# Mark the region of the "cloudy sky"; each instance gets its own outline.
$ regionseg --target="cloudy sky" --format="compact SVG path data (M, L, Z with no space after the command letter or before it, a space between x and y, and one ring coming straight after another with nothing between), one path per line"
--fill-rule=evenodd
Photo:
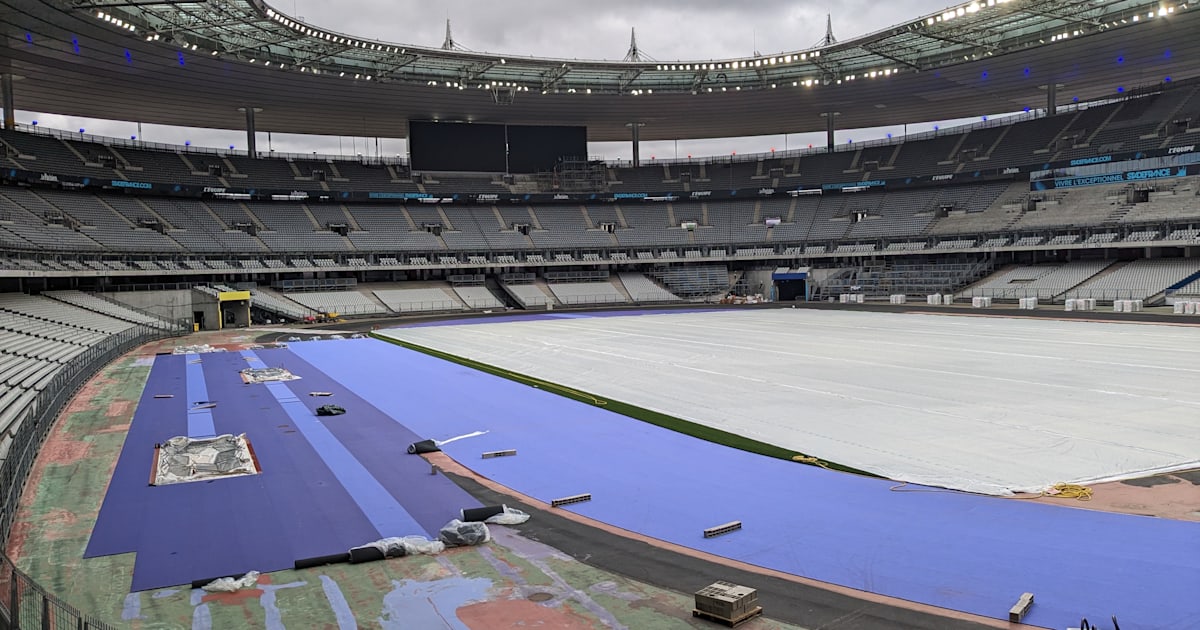
M444 40L446 19L451 20L455 42L473 51L570 58L622 59L629 46L630 28L636 28L640 50L658 61L714 59L808 49L824 37L826 13L832 14L834 35L845 40L945 9L947 0L893 0L889 2L784 0L761 0L752 3L723 0L607 0L600 2L533 0L510 2L467 0L267 0L276 10L314 25L364 37L405 44L439 47ZM759 152L824 144L823 134L781 134L776 136L642 143L642 156L660 158ZM375 139L274 135L259 134L258 144L261 151L269 146L279 152L338 154L376 153ZM139 138L154 142L222 147L245 145L244 133L236 131L200 130L144 125ZM18 111L18 122L38 121L38 125L107 136L128 137L139 133L135 123L91 120ZM607 159L629 159L629 143L592 143L591 154ZM839 140L867 140L905 132L902 127L840 133ZM380 140L382 155L406 154L403 140ZM935 122L908 126L909 134L931 129ZM965 121L935 121L943 127Z

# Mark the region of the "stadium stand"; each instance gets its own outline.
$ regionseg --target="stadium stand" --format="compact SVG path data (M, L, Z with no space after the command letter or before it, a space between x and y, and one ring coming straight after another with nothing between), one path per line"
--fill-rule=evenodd
M251 307L260 309L266 313L296 321L303 321L318 314L315 310L294 302L263 288L251 289Z
M503 308L504 304L487 288L483 286L455 286L454 291L465 307L473 309L496 309Z
M53 399L59 397L72 379L76 381L80 371L120 352L134 344L164 333L166 327L157 322L153 328L114 318L108 315L44 297L0 292L0 383L5 384L0 399L0 460L8 459L10 448L24 430L33 430L32 425L39 413L50 408Z
M1094 278L1066 293L1064 297L1077 298L1093 298L1104 301L1120 299L1143 300L1163 292L1170 287L1195 275L1200 272L1200 260L1184 259L1140 259L1121 264L1107 273Z
M445 286L439 284L438 286L429 286L422 288L390 289L377 289L373 292L376 297L391 310L400 313L427 312L460 311L465 308L463 302Z
M1001 299L1016 299L1024 297L1037 297L1041 299L1052 299L1063 294L1109 267L1114 261L1078 261L1065 263L1024 266L1003 270L985 279L981 282L959 293L959 297L991 297Z
M623 272L619 274L619 278L632 300L636 303L677 302L680 298L640 273Z
M177 325L159 318L137 311L126 305L120 304L99 296L78 291L51 291L41 295L65 303L136 324L140 324L153 328L171 329Z
M535 308L540 309L553 306L558 303L556 299L541 288L536 279L535 275L531 273L505 273L500 276L498 285L522 308L528 309Z
M356 291L315 291L313 292L296 292L287 294L288 298L318 313L336 313L343 316L354 315L367 315L388 313L387 308L363 294Z
M558 301L565 305L576 305L623 304L628 302L627 298L615 287L610 282L604 281L598 282L552 282L548 286Z
M660 267L651 271L648 276L666 286L670 293L685 299L692 300L724 294L734 284L729 281L729 270L725 265L695 264L697 265Z
M969 256L952 256L935 262L896 260L882 260L851 267L842 267L819 283L816 291L819 296L835 296L845 293L861 293L872 299L880 299L897 294L918 296L939 293L946 293L975 281L991 272L993 267L989 261Z
M1144 182L1033 192L1026 181L998 180L907 189L875 188L853 193L651 203L636 200L578 205L486 205L305 202L168 197L5 185L0 191L0 269L69 274L232 274L462 267L576 265L594 268L609 262L687 262L687 273L662 266L641 269L655 278L631 290L624 282L607 282L620 298L641 302L640 293L698 299L730 290L728 267L719 272L706 263L875 255L889 261L880 268L851 265L853 278L884 290L902 263L889 257L930 254L913 267L966 264L955 251L1111 247L1196 242L1200 233L1199 177ZM1052 118L1032 116L795 157L710 158L689 163L609 168L610 190L651 191L665 188L817 186L825 182L962 172L976 162L990 168L1090 155L1144 144L1149 129L1159 133L1151 148L1171 147L1194 138L1169 122L1200 108L1200 89L1189 83L1110 102L1072 109ZM108 144L79 137L61 138L39 131L0 133L11 160L50 165L68 174L162 175L179 183L285 186L301 183L354 188L420 190L426 185L443 193L505 191L507 186L493 175L422 175L418 185L401 164L379 165L333 158L252 159L212 152ZM366 296L343 304L314 294L278 296L263 288L251 296L260 312L301 320L319 310L355 314L386 314L388 309ZM569 287L550 288L562 279L544 285L502 281L498 287L517 305L532 307L586 301ZM455 286L453 293L431 301L499 309L505 304L486 288ZM1042 296L1062 294L1088 278L1055 274L1020 287ZM929 268L928 286L946 287L950 277ZM618 300L609 289L579 287L578 291L602 291L592 300ZM1017 287L981 285L971 288L1006 295ZM1110 290L1097 278L1094 290Z

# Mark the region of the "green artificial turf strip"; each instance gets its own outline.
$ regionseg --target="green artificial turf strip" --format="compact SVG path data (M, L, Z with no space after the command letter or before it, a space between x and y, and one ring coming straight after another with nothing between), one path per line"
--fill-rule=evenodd
M507 370L373 332L369 334L374 338L441 359L589 404L629 417L697 438L749 452L790 461L803 454L725 431L606 398ZM875 477L870 473L827 461L819 461L827 468L844 472Z

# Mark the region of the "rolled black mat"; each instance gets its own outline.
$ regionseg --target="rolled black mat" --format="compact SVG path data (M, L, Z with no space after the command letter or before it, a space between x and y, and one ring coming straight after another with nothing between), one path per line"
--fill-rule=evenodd
M384 553L375 547L358 547L350 550L349 555L349 563L356 564L381 560L385 558Z
M408 448L408 454L421 454L435 452L440 452L440 449L433 440L423 440L410 444Z
M293 568L297 570L311 568L333 564L345 563L350 561L350 554L345 553L295 560Z
M476 508L465 508L460 511L461 515L461 520L465 522L481 522L485 521L492 516L503 513L506 508L503 504L498 506L487 506Z

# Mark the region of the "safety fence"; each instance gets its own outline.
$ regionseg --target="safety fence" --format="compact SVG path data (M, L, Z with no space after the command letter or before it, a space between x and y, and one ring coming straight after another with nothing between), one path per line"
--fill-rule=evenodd
M79 611L60 600L18 569L4 553L18 508L22 491L40 450L51 430L58 415L78 390L103 367L135 347L152 340L184 334L182 330L170 331L155 327L140 325L104 339L64 365L14 423L17 427L5 459L0 462L0 630L88 628L104 630L112 627Z

